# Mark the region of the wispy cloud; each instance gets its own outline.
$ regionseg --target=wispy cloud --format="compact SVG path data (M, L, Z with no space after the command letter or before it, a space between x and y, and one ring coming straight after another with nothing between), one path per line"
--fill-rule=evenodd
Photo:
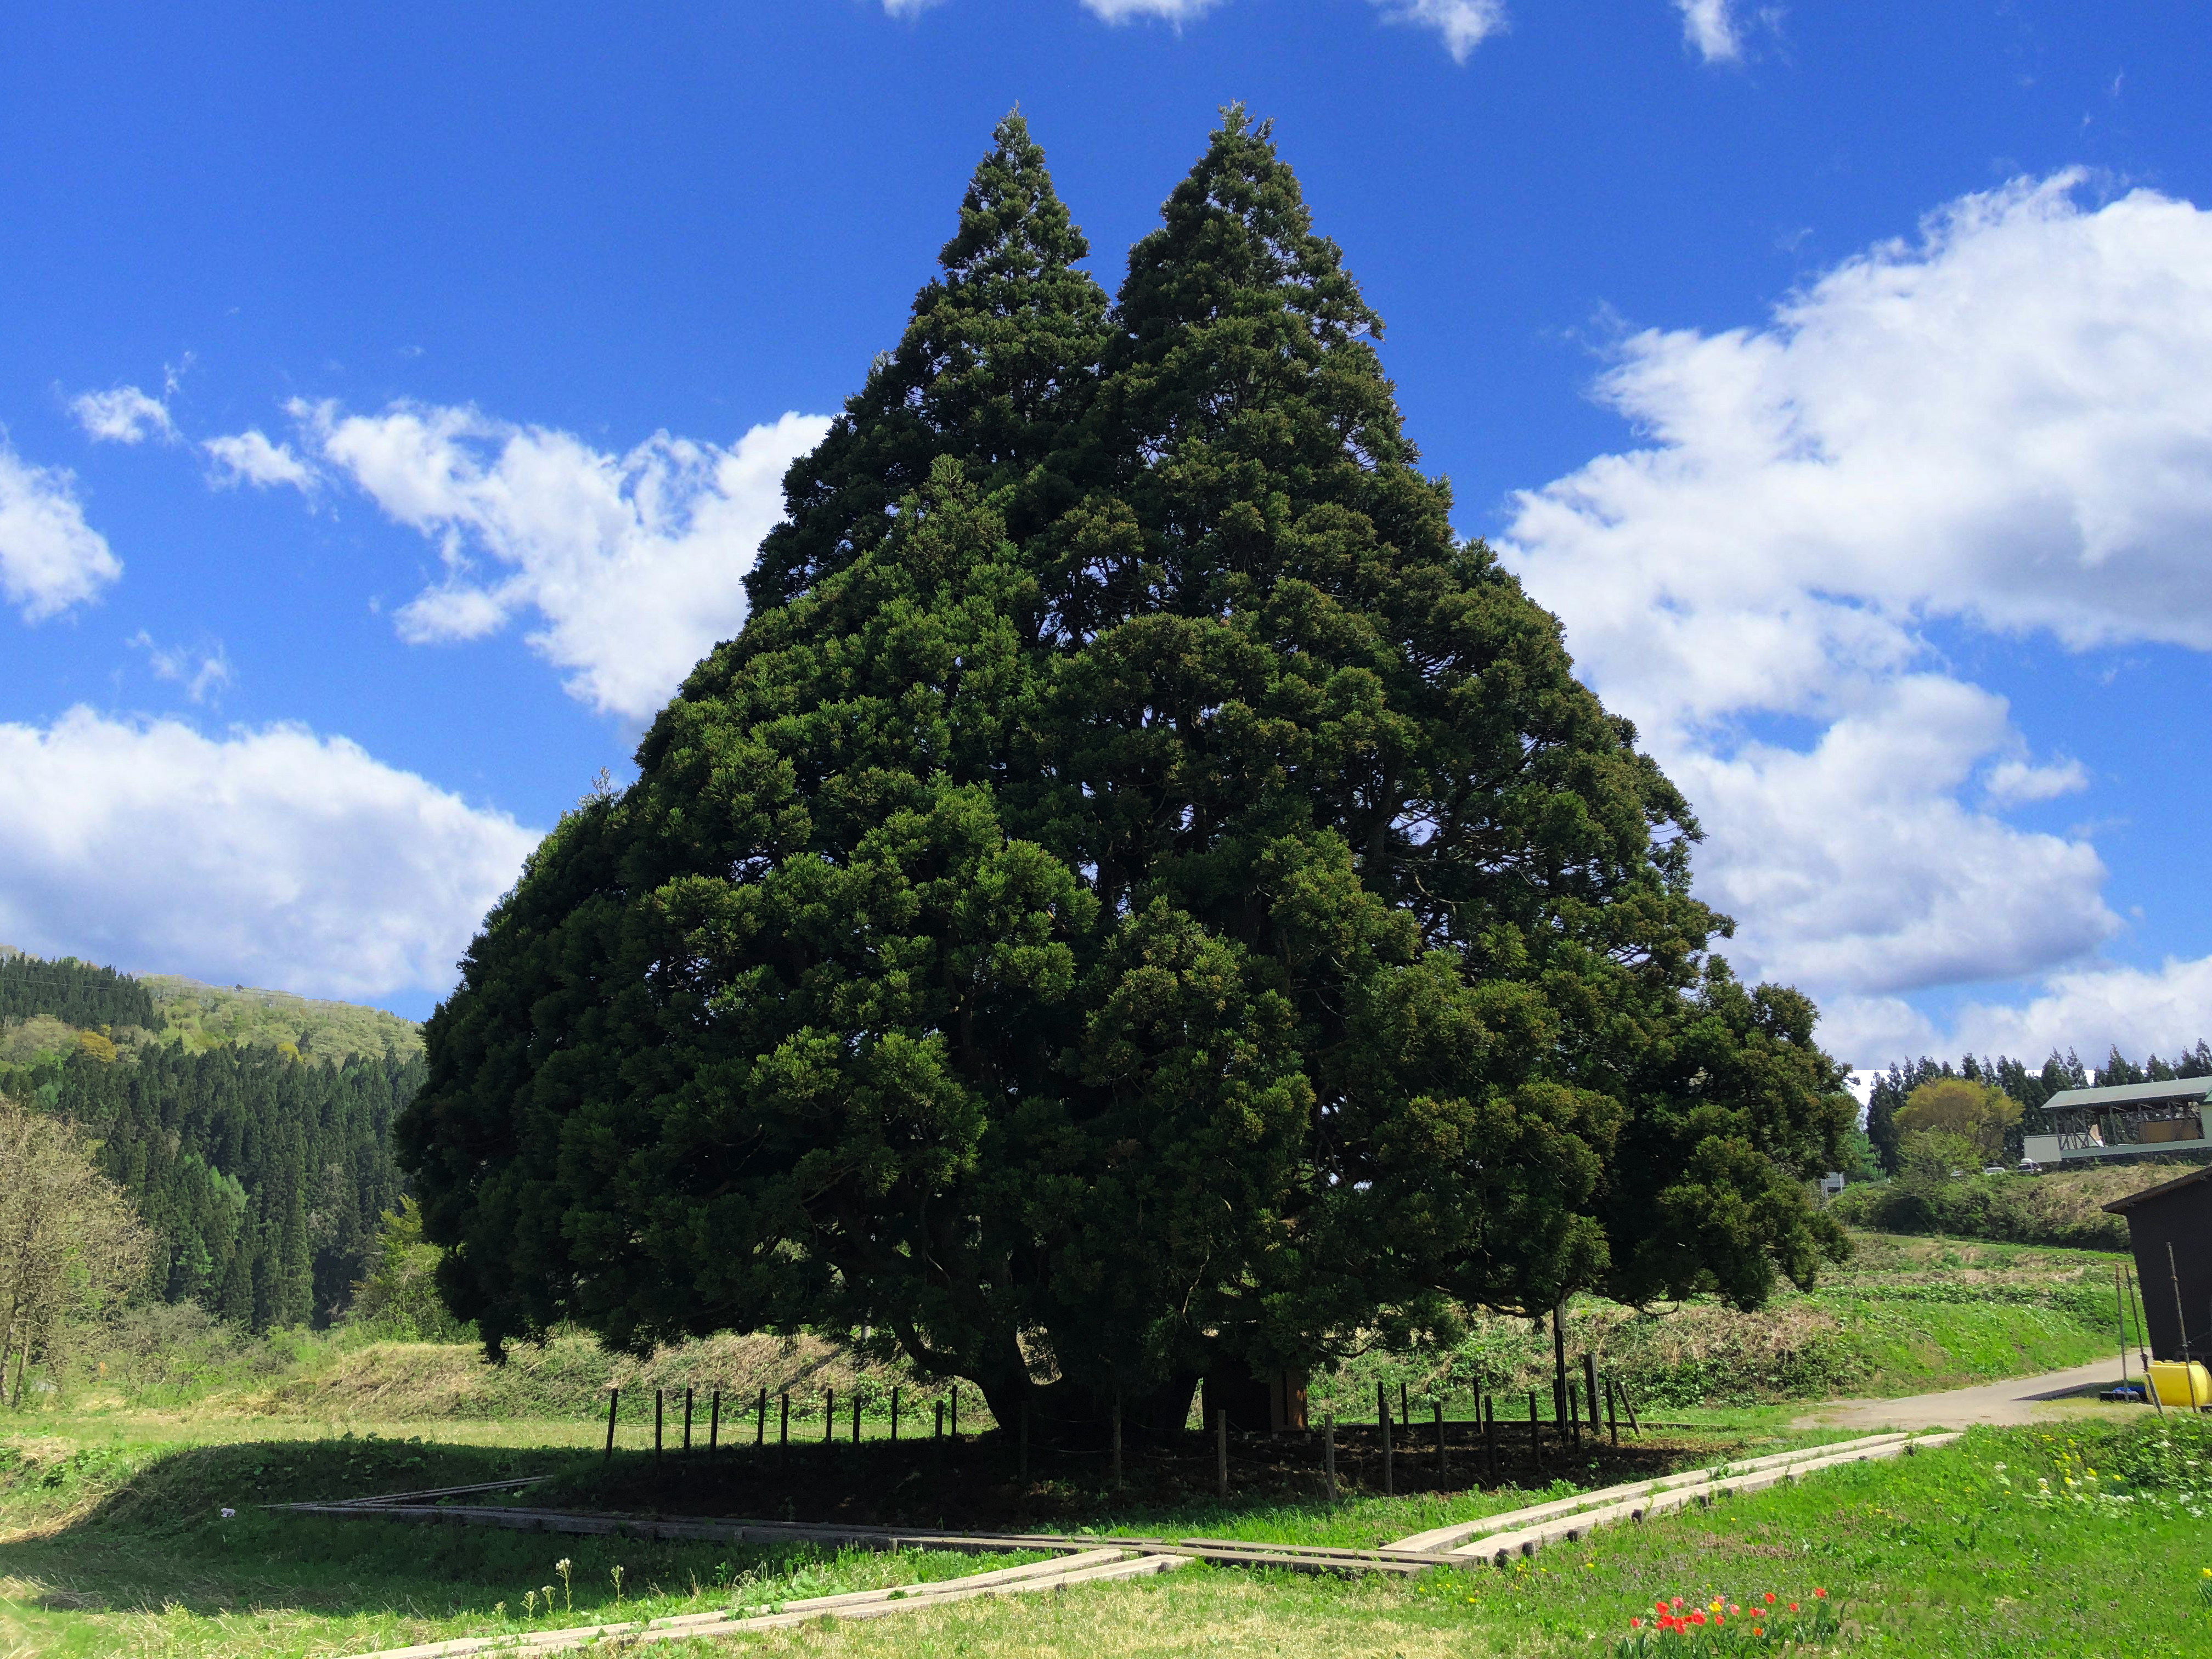
M175 441L177 431L166 402L132 385L122 385L106 391L82 392L70 401L70 410L85 433L95 441L137 445L149 437L166 442Z
M447 567L446 580L412 599L396 617L403 636L415 642L467 640L490 634L519 613L537 617L530 645L567 674L567 690L595 708L641 720L657 710L700 657L741 627L745 610L742 580L765 533L781 518L782 473L828 431L828 418L793 414L750 430L729 447L659 434L623 454L600 451L568 432L501 421L472 408L401 404L368 416L325 404L294 405L305 442L318 462L368 495L387 516L434 540Z
M1503 0L1372 0L1375 4L1383 9L1386 20L1424 27L1436 32L1455 62L1465 64L1479 44L1506 27L1506 13Z
M212 462L209 482L219 489L246 483L261 489L286 486L311 493L318 480L317 475L286 442L273 441L258 429L207 440L199 447Z
M217 697L234 682L234 672L220 641L209 648L161 646L145 629L141 629L126 642L132 649L145 652L149 667L157 678L180 685L193 703L201 704Z
M1735 0L1674 0L1682 15L1686 41L1708 63L1733 62L1743 57L1743 37L1734 8Z
M105 538L88 524L76 494L74 477L65 469L37 467L21 459L0 430L0 593L29 622L40 622L93 599L120 577L122 568Z

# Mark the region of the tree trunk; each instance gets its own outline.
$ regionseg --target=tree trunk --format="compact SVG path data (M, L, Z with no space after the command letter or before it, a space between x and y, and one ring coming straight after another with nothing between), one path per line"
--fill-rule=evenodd
M1012 1432L1025 1393L1030 1413L1030 1436L1035 1443L1097 1450L1110 1449L1113 1432L1114 1391L1110 1383L1096 1387L1064 1378L1045 1385L1027 1384L1006 1391L1003 1404L1000 1392L979 1382L996 1419ZM1125 1442L1154 1442L1183 1431L1200 1379L1196 1371L1178 1374L1149 1388L1123 1387L1121 1425Z

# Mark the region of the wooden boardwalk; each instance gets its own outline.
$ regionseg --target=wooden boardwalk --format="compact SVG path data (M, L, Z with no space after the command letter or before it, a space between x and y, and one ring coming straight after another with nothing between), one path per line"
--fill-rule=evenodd
M1155 1574L1200 1560L1218 1565L1317 1573L1417 1575L1443 1567L1502 1566L1556 1541L1578 1540L1595 1528L1758 1490L1847 1464L1909 1455L1955 1440L1958 1434L1889 1432L1604 1488L1423 1532L1370 1551L1261 1540L1013 1533L994 1534L719 1518L674 1518L452 1501L533 1486L544 1477L269 1508L306 1516L658 1539L990 1553L1044 1553L1054 1559L928 1583L666 1619L440 1642L359 1656L356 1659L449 1659L489 1651L552 1652L603 1640L646 1643L771 1629L822 1617L868 1619L981 1595L1025 1594Z

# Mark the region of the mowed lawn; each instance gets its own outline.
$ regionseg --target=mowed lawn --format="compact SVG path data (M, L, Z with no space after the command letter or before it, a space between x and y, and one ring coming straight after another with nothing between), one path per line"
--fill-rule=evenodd
M2212 1441L2204 1426L2136 1418L1972 1433L1954 1445L1910 1459L1850 1467L1639 1527L1607 1529L1503 1571L1486 1565L1397 1583L1190 1567L1154 1581L945 1607L871 1621L658 1647L653 1652L992 1656L1222 1653L1400 1656L1612 1653L1657 1598L1743 1607L1772 1636L1789 1629L1788 1601L1840 1610L1836 1650L1887 1654L2085 1656L2212 1653ZM517 1425L475 1444L388 1438L268 1440L228 1446L203 1422L189 1444L17 1438L0 1508L0 1653L48 1655L332 1655L441 1638L548 1627L616 1613L613 1569L623 1568L621 1615L646 1617L961 1575L1006 1558L750 1549L270 1516L250 1500L384 1490L574 1464L576 1440ZM1363 1501L1304 1516L1314 1538L1376 1542L1434 1521L1432 1499ZM1298 1510L1151 1518L1282 1536L1303 1531ZM1502 1506L1496 1494L1471 1498L1470 1509Z

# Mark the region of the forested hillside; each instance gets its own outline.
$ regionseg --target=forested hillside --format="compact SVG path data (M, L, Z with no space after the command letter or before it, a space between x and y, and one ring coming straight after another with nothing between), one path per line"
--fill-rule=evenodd
M71 960L46 961L0 948L0 1024L45 1014L78 1028L125 1025L150 1028L157 1023L153 998L144 984L111 969Z
M1900 1134L1893 1120L1914 1089L1941 1078L1958 1077L1993 1085L2026 1108L2021 1121L2009 1133L2005 1156L2017 1160L2023 1135L2045 1130L2041 1108L2049 1098L2069 1089L2212 1077L2212 1045L2200 1038L2193 1048L2182 1049L2172 1061L2154 1052L2140 1065L2112 1048L2103 1067L2090 1069L2070 1050L2064 1057L2054 1053L2038 1068L2011 1056L1978 1058L1969 1053L1955 1064L1925 1057L1896 1065L1875 1079L1869 1093L1865 1128L1885 1169L1893 1173L1899 1165Z
M398 1204L402 1183L391 1154L391 1121L422 1082L420 1035L412 1024L377 1010L175 979L137 980L108 969L10 955L0 962L0 1091L77 1121L98 1141L100 1166L125 1188L157 1240L149 1289L169 1301L198 1300L222 1318L253 1328L327 1322L362 1275L379 1214Z

